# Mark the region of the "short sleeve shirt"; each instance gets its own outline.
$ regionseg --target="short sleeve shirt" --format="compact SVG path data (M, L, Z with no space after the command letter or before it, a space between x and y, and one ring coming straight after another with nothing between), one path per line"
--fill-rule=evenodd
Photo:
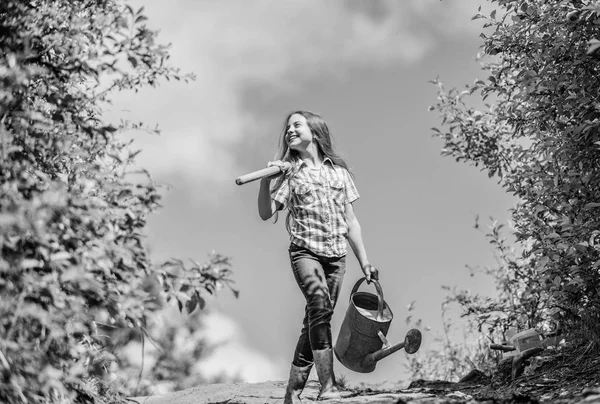
M346 169L335 164L327 157L320 168L316 170L309 168L304 162L300 162L288 171L279 188L272 191L271 198L289 209L290 219L290 241L300 247L304 247L319 255L327 257L340 257L345 255L347 251L348 226L345 214L345 205L356 201L359 197L356 187L349 173Z

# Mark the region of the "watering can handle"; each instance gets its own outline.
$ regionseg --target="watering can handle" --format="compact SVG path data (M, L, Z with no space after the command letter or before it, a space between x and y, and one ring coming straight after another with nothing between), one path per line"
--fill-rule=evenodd
M377 290L378 298L378 313L377 318L381 318L383 314L384 304L384 300L383 291L380 284L377 280L372 279L371 281L375 286ZM353 294L357 292L360 286L366 279L366 277L362 277L357 281L352 290L350 294L350 300Z

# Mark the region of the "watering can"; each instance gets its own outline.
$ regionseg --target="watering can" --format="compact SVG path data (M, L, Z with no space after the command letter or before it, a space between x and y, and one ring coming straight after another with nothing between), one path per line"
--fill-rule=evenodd
M350 295L350 303L340 329L334 349L337 359L348 369L361 373L368 373L374 370L378 361L403 348L410 354L414 353L420 348L422 336L418 329L411 329L406 335L405 340L394 345L389 344L386 337L393 315L388 305L384 300L381 286L377 280L371 280L377 291L377 295L365 292L358 292L358 287L367 279L363 277L356 282Z

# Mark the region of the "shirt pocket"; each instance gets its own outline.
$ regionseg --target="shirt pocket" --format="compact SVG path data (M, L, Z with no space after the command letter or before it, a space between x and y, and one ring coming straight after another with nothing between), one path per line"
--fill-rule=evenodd
M343 181L338 180L334 180L330 182L331 197L336 204L342 206L344 205L346 200L345 189L345 185Z
M294 194L298 203L302 206L310 205L316 201L316 197L314 192L309 185L303 184L294 188Z

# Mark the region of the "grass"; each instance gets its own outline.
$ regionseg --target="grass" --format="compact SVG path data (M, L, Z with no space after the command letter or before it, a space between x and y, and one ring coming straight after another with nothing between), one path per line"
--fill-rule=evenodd
M342 374L336 377L336 384L339 390L348 390L348 384L347 386L348 381L346 375L344 374Z

